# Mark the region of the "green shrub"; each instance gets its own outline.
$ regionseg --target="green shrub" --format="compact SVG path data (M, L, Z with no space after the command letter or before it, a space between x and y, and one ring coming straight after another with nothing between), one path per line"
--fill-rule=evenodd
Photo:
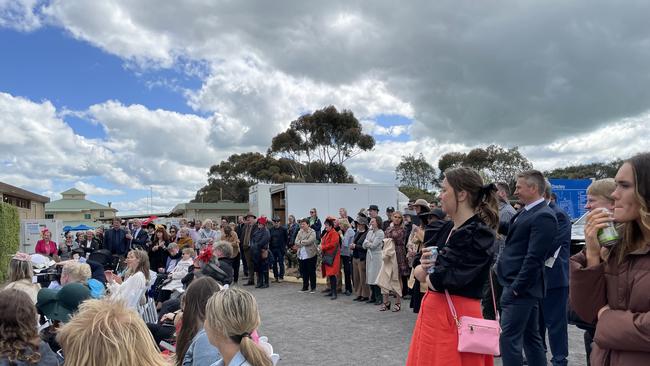
M0 283L4 282L6 277L11 257L19 250L19 237L20 223L18 209L11 205L0 202Z

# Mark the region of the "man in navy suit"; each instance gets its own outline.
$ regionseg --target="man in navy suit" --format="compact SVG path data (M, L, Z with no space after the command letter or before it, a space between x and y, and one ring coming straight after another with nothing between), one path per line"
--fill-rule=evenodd
M555 366L568 364L568 325L567 310L569 286L569 265L571 234L571 221L567 213L551 199L551 185L547 180L544 197L555 214L558 224L558 228L553 255L545 262L545 276L547 287L546 295L540 302L540 335L544 343L547 328L550 348L552 355L551 363Z
M544 261L552 255L557 233L557 220L554 212L547 204L542 196L545 189L545 179L541 172L534 170L518 173L515 194L526 206L511 219L505 245L499 257L497 268L498 280L504 288L501 298L502 318L502 331L500 339L500 346L503 366L523 365L522 347L529 366L546 366L545 352L539 330L539 302L545 295Z

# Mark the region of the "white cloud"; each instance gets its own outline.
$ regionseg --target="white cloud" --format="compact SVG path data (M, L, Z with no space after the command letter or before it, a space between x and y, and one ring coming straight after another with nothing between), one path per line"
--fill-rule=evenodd
M88 195L108 196L123 195L125 192L119 189L111 189L99 187L93 184L80 181L74 182L74 187Z
M362 120L361 123L365 132L370 134L379 136L396 137L403 135L409 134L410 129L410 125L405 124L401 125L397 125L383 126L379 125L376 121L372 120Z
M0 0L0 28L2 27L14 29L19 31L28 32L37 29L41 26L41 20L38 14L35 13L35 7L42 1L36 0Z

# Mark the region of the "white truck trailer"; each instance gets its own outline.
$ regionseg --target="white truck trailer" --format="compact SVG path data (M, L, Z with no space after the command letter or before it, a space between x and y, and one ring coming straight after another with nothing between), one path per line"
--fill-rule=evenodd
M311 208L316 208L321 220L330 215L338 218L339 208L345 208L350 216L355 218L360 209L367 208L373 204L379 206L380 214L384 219L386 207L393 207L397 210L402 210L408 205L408 198L393 185L371 184L299 183L286 183L275 185L265 185L259 184L250 188L249 204L251 211L258 216L264 215L270 218L277 215L283 223L287 223L289 215L293 215L298 219L308 216Z

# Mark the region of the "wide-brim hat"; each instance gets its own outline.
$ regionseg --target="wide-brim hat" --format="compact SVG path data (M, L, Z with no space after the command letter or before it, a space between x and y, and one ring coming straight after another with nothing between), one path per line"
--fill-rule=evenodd
M356 220L354 221L358 224L366 225L367 227L369 220L368 222L368 218L364 216L358 216Z
M85 285L78 283L70 283L57 290L53 289L41 289L38 293L36 306L48 319L64 322L69 321L73 314L77 311L80 304L91 296L90 289Z
M447 215L443 210L439 208L436 208L430 211L421 212L418 216L418 217L427 219L432 216L434 216L439 219L444 219Z
M251 212L248 212L244 218L253 217L254 219L258 218Z
M428 202L426 200L422 199L417 199L413 205L414 206L419 206L421 207L421 211L430 211L430 207Z

